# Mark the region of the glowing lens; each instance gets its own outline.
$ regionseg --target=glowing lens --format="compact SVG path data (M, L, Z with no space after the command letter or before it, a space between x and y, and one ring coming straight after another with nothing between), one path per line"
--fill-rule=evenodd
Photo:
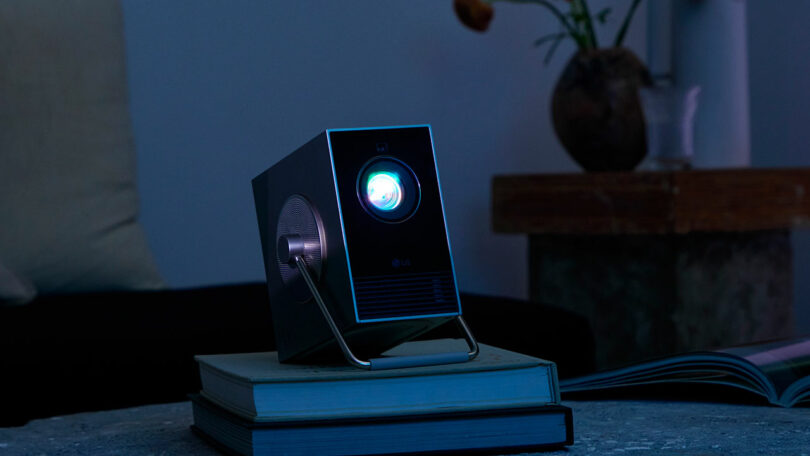
M403 197L403 189L399 177L396 173L386 172L377 172L369 175L367 182L367 200L376 208L383 211L390 211L396 209L402 201Z

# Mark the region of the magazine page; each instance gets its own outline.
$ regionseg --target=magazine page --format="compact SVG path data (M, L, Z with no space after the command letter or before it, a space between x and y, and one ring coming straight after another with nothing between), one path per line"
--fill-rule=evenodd
M776 400L776 393L767 378L752 364L734 355L720 352L695 352L658 359L621 368L561 381L561 392L566 393L659 383L701 383L722 384L744 389L763 396L772 401Z
M732 354L740 357L757 366L771 381L783 405L790 406L791 398L781 398L784 392L794 383L810 376L810 335L800 338L771 342L754 344L719 350L717 352Z
M789 407L798 402L810 401L810 336L787 340L764 342L708 351L685 353L634 364L626 367L604 371L580 377L562 380L560 384L562 393L583 392L646 385L673 383L692 384L696 383L732 386L761 395L773 404Z

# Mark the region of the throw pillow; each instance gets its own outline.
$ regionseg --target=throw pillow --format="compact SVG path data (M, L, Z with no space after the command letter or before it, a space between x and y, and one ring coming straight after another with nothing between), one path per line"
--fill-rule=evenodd
M118 1L102 0L66 1L36 0L3 0L0 4L0 256L8 268L31 282L41 294L126 289L155 289L163 286L141 227L137 222L138 200L135 183L135 155L128 110L121 6Z

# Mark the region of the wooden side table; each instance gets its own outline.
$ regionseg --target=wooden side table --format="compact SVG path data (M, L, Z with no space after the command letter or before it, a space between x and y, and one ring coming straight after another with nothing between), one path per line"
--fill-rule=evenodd
M568 308L589 318L597 344L597 367L606 368L667 354L792 336L794 330L790 228L810 226L810 169L742 169L730 170L498 176L493 179L492 196L493 226L496 232L529 234L530 299Z

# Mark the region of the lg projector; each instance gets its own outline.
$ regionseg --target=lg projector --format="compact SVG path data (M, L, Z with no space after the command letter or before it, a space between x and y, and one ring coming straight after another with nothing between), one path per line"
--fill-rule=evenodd
M340 356L359 368L375 369L467 361L477 355L477 344L461 316L461 307L446 224L431 130L427 125L415 126L326 130L252 180L278 354L280 362L323 362ZM380 353L454 319L470 350L453 353L439 353L407 357L380 357Z

